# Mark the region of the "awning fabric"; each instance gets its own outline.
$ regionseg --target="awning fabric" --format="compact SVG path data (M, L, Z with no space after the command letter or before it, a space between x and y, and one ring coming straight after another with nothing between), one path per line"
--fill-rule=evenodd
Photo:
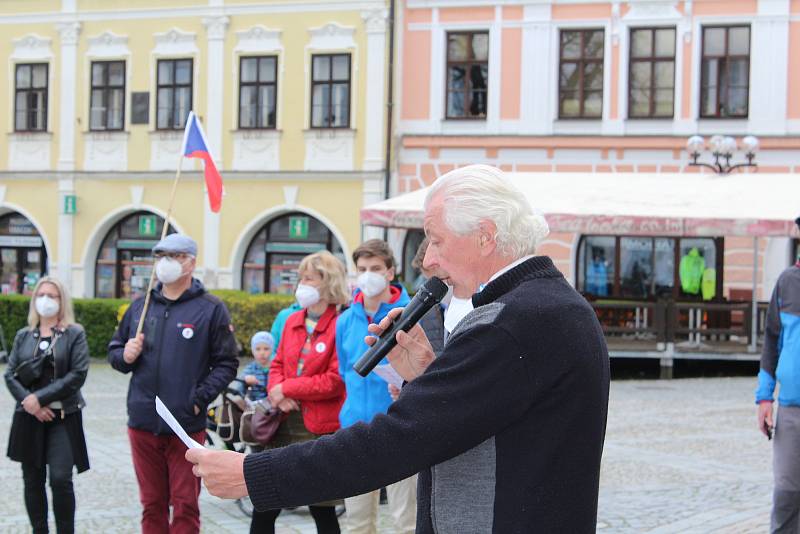
M508 177L521 189L533 206L544 214L553 232L594 234L688 236L797 236L793 220L800 214L800 174L745 173L726 175L699 173L507 173ZM384 200L361 209L362 224L398 228L421 228L423 223L423 202L428 188Z

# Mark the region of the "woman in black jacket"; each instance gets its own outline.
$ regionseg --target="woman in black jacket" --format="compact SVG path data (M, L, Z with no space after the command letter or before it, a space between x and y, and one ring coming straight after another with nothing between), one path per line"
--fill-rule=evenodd
M5 376L6 384L17 402L9 438L8 457L22 464L25 504L34 533L48 532L48 508L45 481L48 468L53 500L53 508L58 534L74 532L75 500L72 481L72 470L75 465L79 473L89 469L89 464L80 410L86 405L79 390L86 380L89 363L89 351L84 328L75 322L71 301L61 282L51 277L43 277L37 284L29 307L28 326L16 333Z

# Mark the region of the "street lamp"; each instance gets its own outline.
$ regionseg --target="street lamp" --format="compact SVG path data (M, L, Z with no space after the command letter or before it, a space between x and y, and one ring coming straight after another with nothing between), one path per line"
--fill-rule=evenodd
M698 162L701 153L706 147L706 142L702 136L694 135L687 140L687 149L691 158L689 165L709 168L719 174L727 174L740 167L758 167L754 161L755 155L759 148L759 140L753 136L745 136L741 141L741 147L745 152L747 162L732 164L730 160L737 149L737 142L733 137L717 135L712 136L708 143L708 147L714 159L713 163Z

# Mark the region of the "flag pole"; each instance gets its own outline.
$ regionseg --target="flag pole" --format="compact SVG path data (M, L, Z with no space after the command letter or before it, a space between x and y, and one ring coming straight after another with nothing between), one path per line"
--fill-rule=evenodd
M166 237L168 230L170 218L175 198L177 187L181 174L181 169L184 158L183 150L182 148L176 175L172 187L168 207L164 221L161 236L162 241ZM149 305L151 294L155 279L157 261L154 256L151 274L147 290L145 296L144 306L140 317L136 332L136 338L142 332L145 318Z

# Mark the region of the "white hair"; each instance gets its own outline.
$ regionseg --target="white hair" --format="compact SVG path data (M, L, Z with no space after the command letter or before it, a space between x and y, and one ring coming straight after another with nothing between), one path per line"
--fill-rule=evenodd
M549 227L543 216L535 212L525 196L505 175L500 169L486 165L469 165L449 172L436 180L427 193L424 204L426 210L434 197L441 195L443 199L444 213L444 220L449 229L460 235L465 235L476 231L482 221L492 221L496 227L495 238L500 254L517 259L534 253L537 247L549 233Z

